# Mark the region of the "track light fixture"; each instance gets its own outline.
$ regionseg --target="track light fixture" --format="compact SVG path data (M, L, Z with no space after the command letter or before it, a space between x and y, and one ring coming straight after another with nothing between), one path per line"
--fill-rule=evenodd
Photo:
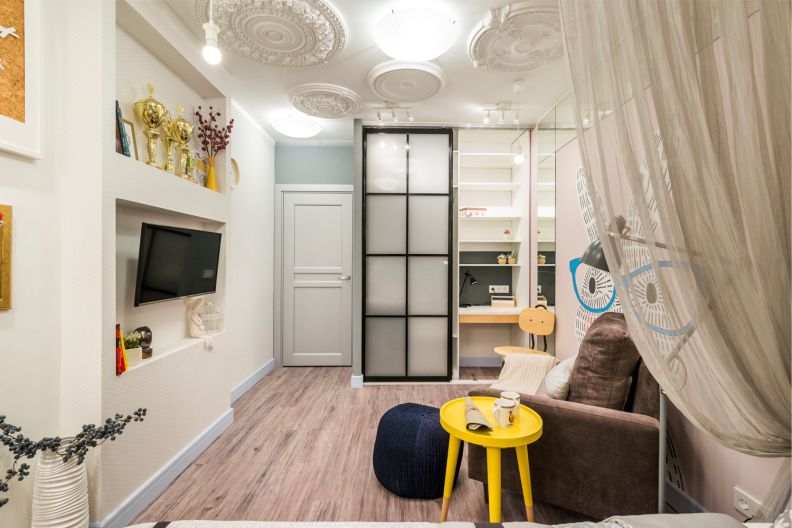
M502 101L489 107L485 107L481 110L485 113L482 121L484 125L489 125L491 122L492 113L495 113L495 117L497 118L497 125L504 125L508 119L511 124L518 127L520 126L520 112L523 108L519 105L513 104L509 101Z
M403 107L394 105L386 102L386 106L375 108L378 122L381 123L386 120L388 115L390 115L390 121L394 123L398 123L405 119L410 122L414 122L415 118L411 107Z

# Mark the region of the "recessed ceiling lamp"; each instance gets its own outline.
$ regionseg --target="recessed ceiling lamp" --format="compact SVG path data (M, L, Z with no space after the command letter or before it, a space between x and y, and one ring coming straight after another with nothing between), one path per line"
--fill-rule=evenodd
M525 160L526 159L524 155L520 153L521 154L516 154L513 159L514 163L518 165L521 165Z
M221 29L213 22L212 11L212 0L210 0L208 8L209 12L209 21L203 24L203 28L205 32L205 45L202 50L202 54L205 61L212 65L216 65L220 63L222 59L222 53L218 47L218 36Z
M322 129L322 125L316 120L298 112L290 112L284 114L276 115L270 119L270 123L276 131L286 136L294 138L309 138L318 134Z
M458 36L459 28L454 19L447 14L434 8L424 7L407 7L392 10L374 26L374 39L379 48L387 55L397 60L412 62L428 61L445 53L451 46Z

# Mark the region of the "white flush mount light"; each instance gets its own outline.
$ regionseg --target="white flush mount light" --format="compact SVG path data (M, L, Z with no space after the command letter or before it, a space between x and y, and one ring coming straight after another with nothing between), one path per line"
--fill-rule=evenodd
M316 120L298 112L290 112L274 116L270 119L270 123L276 131L286 136L299 139L308 138L315 136L322 130L322 125Z
M205 61L212 65L216 65L220 63L222 59L222 54L218 47L218 36L221 29L213 22L212 11L212 1L210 0L208 8L209 12L209 21L203 24L203 28L205 32L205 45L202 50L202 54Z
M387 55L397 60L412 62L418 62L431 60L445 53L451 46L458 36L459 28L454 18L440 10L428 7L406 7L398 9L393 9L374 26L374 39L378 47Z

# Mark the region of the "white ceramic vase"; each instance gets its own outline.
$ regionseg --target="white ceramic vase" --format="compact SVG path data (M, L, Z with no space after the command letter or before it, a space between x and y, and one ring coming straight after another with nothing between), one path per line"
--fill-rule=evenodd
M77 465L75 457L64 463L60 454L50 451L44 451L40 455L33 493L32 516L31 528L89 528L89 503L86 464Z

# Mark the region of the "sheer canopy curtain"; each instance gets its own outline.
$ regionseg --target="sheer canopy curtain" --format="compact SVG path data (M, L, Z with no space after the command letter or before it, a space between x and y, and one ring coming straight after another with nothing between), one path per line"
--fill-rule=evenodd
M575 101L579 141L589 190L595 206L599 235L633 336L646 363L677 408L696 425L730 448L755 456L790 457L790 196L790 0L559 0ZM789 461L785 462L760 515L768 519L782 510L790 495Z

